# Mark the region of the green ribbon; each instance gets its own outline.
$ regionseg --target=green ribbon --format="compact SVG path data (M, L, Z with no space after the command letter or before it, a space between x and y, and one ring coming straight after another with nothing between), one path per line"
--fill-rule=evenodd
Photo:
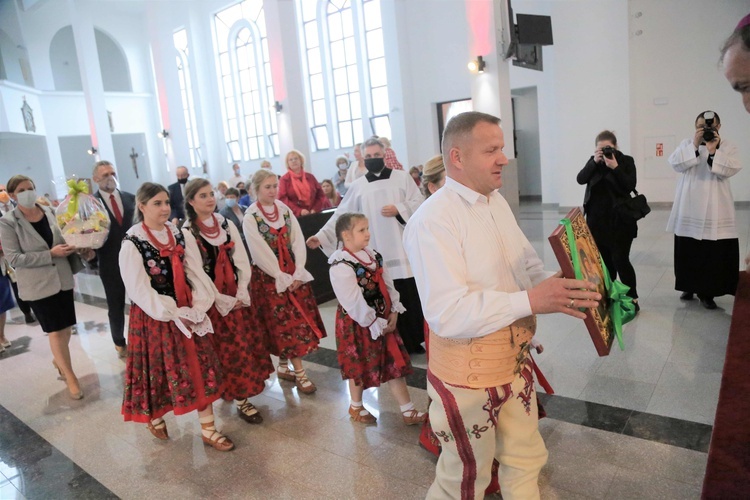
M75 179L71 179L66 182L69 188L69 193L70 198L68 202L67 213L69 219L72 219L78 211L78 194L83 193L88 194L88 187L85 181L83 180L76 181Z
M600 255L600 263L604 277L604 282L608 297L610 317L611 317L619 347L624 351L624 343L622 337L622 326L632 320L635 316L635 305L632 298L626 294L631 288L618 280L611 280L608 270ZM571 252L571 259L574 270L575 278L579 280L585 279L581 270L580 259L575 238L570 219L565 218L560 221L565 228Z

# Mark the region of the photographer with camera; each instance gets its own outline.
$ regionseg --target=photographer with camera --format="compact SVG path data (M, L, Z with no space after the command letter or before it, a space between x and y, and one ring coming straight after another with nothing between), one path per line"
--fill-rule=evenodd
M622 215L617 209L618 204L630 198L630 192L636 188L636 167L632 157L624 154L617 149L617 139L613 132L606 130L598 134L595 141L596 147L594 154L578 174L577 181L581 185L586 184L584 199L584 210L589 228L611 277L614 281L619 274L620 281L630 287L628 295L634 299L637 313L640 309L637 298L635 271L629 259L629 255L633 240L637 235L637 225L636 220Z
M667 229L674 233L674 268L676 281L675 289L683 292L680 299L691 300L696 293L705 309L716 309L715 297L727 294L734 294L738 280L739 244L735 221L735 207L728 179L741 169L735 146L719 136L721 124L719 115L712 111L704 111L695 119L695 132L692 139L685 139L669 157L669 162L680 175L676 190L675 198Z

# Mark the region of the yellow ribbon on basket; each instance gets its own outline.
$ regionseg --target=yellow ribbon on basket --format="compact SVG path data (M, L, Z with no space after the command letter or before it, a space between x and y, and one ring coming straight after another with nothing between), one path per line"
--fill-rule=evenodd
M604 282L607 293L607 299L609 303L609 310L619 347L624 351L624 343L622 337L622 326L632 320L635 316L635 307L632 297L626 295L630 288L617 279L612 281L607 268L600 255L600 263L604 277ZM583 280L584 278L581 268L579 255L570 219L565 218L560 221L565 228L571 252L571 259L573 266L576 279Z
M78 210L78 195L81 193L88 194L88 186L84 180L76 181L74 178L67 181L69 189L68 193L70 197L66 213L71 220L74 217Z

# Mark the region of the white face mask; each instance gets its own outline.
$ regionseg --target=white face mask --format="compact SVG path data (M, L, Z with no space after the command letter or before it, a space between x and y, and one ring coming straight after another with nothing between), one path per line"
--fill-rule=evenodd
M33 208L35 205L37 197L35 190L26 190L16 195L17 201L19 205L25 208Z
M112 176L109 176L104 179L98 183L100 190L110 193L114 191L118 186L116 178Z

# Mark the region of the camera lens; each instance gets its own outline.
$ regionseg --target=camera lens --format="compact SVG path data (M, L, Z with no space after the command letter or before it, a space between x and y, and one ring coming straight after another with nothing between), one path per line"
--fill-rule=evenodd
M715 136L712 128L704 128L703 133L703 139L705 142L709 142L713 140Z

